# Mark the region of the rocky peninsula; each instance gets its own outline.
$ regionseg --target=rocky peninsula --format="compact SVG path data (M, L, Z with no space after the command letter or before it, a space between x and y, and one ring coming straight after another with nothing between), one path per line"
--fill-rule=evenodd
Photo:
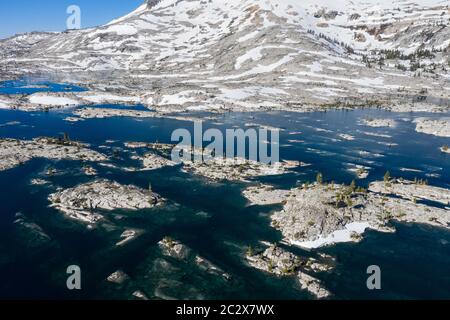
M418 203L416 199L432 201L448 205L449 195L448 190L410 181L392 180L372 183L368 190L351 185L323 184L304 185L290 190L284 197L280 197L279 191L269 190L264 186L260 187L266 199L266 203L278 202L283 204L283 210L274 213L271 217L273 227L281 231L285 242L291 244L310 249L341 242L357 241L361 240L363 232L369 228L381 231L394 231L390 223L391 220L428 224L443 227L448 227L450 223L450 216L447 209L422 203ZM244 193L251 200L255 187Z

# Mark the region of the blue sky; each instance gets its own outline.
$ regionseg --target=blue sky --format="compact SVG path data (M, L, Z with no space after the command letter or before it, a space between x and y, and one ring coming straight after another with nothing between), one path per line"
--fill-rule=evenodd
M66 12L67 7L71 5L78 5L81 10L81 23L83 28L103 24L132 11L145 1L143 0L0 0L0 38L5 38L20 33L31 31L61 31L66 29L66 21L69 15Z

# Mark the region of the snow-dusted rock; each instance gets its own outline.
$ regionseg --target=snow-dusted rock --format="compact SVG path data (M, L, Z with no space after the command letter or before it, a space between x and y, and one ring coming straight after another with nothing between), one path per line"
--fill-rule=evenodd
M363 232L369 228L384 231L393 231L388 223L392 220L429 224L448 228L450 221L448 210L419 203L415 203L414 198L419 198L441 202L447 204L448 198L448 190L429 186L405 184L394 184L387 190L382 186L385 182L376 182L371 184L370 191L354 190L349 186L337 185L315 185L292 189L286 198L283 210L272 214L272 226L280 230L286 242L306 248L315 248L340 242L359 241ZM390 196L391 194L401 196L405 199Z

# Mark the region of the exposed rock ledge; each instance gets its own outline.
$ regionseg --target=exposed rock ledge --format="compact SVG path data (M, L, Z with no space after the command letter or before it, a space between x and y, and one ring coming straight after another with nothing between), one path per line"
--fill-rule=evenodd
M208 273L219 276L226 280L230 280L232 278L230 274L227 273L217 266L208 260L193 252L189 247L177 240L173 239L169 237L164 237L158 244L163 254L163 255L171 257L180 260L193 263L200 269Z
M126 109L97 108L88 107L82 108L74 111L74 115L80 116L79 120L86 119L100 118L117 117L126 117L145 118L149 118L158 117L157 113L150 111L145 111ZM75 121L75 118L69 121Z
M266 176L285 174L290 169L299 166L299 162L293 161L283 161L272 164L266 164L259 162L237 157L233 158L227 158L215 157L208 161L204 162L186 161L183 162L183 170L189 172L196 174L215 180L246 181L252 178Z
M0 139L0 171L9 169L26 162L33 158L62 159L76 160L97 161L103 161L108 160L106 156L98 152L88 149L88 145L76 142L60 140L53 138L37 138L30 141L11 139Z
M243 192L244 197L248 199L252 205L268 205L281 203L285 198L289 194L290 190L275 189L271 186L267 185L261 185L259 186L253 186L246 189Z
M421 199L422 200L429 200L440 203L446 205L450 205L450 190L448 189L431 186L421 183L400 179L396 179L390 181L387 183L381 181L377 181L370 184L369 190L373 192L389 195L394 195L402 197L413 201Z
M444 118L437 120L430 119L424 118L419 118L413 121L416 123L416 131L418 132L441 137L450 137L450 118Z
M323 287L321 281L314 277L305 273L299 272L298 275L298 280L300 285L302 289L306 290L315 296L319 299L327 298L327 297L331 296L331 294L327 289Z
M176 163L170 160L155 154L151 153L146 153L142 158L144 170L153 170L158 169L169 166L174 166L177 164Z
M164 167L177 165L177 162L167 159L174 149L180 153L189 152L191 156L181 157L182 169L185 172L190 172L217 181L221 180L238 181L247 181L252 178L265 176L285 174L290 169L300 166L301 162L286 160L272 164L267 164L239 157L230 158L222 157L214 157L207 159L208 153L207 149L203 150L195 149L191 153L191 149L185 150L181 147L170 144L135 142L126 142L125 146L132 149L149 148L156 150L164 154L165 158L153 153L146 153L144 157L136 156L133 158L142 160L145 169L156 169ZM194 156L197 156L204 161L194 161Z
M416 198L435 201L447 204L449 197L449 190L407 182L399 183L394 180L381 187L385 182L373 182L370 191L356 189L350 186L338 185L306 185L291 190L282 201L284 205L283 210L272 214L272 226L280 230L286 242L306 248L314 248L339 242L359 241L363 232L368 228L383 231L394 231L389 224L390 220L421 223L444 227L449 227L450 221L450 215L448 210L415 202ZM266 197L271 198L270 190L266 192ZM273 198L279 199L279 195L275 192ZM401 196L403 198L391 197L387 195Z
M303 270L308 270L308 272L323 271L329 271L332 267L326 264L321 263L313 258L301 258L277 246L272 245L268 248L260 253L247 252L246 258L249 264L253 267L278 276L296 276L300 284L301 289L306 290L317 298L322 299L331 296L331 294L328 290L324 288L320 280L310 275L306 274Z
M367 126L378 128L385 127L394 127L397 125L396 124L395 120L391 119L383 119L379 118L373 119L371 118L361 119L361 123Z
M99 180L79 185L79 186L51 194L49 198L51 205L71 218L89 223L95 223L103 217L98 213L98 210L109 210L120 209L135 210L151 208L163 202L157 194L156 194L131 185L122 185L116 182L105 180Z

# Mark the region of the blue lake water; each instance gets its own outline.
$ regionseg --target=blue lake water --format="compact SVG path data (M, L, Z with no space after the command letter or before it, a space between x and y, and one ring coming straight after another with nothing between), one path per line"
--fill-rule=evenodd
M78 92L87 91L87 89L75 85L69 84L64 84L51 82L43 80L43 81L30 80L26 79L20 79L18 80L13 80L0 82L0 94L31 94L39 92Z
M227 182L213 183L204 178L181 172L178 167L142 172L128 172L120 169L125 166L139 166L138 162L129 159L130 152L122 144L127 141L168 142L174 129L182 128L193 129L193 122L168 119L144 119L122 118L94 119L72 123L63 120L71 111L29 112L0 110L0 137L28 139L40 136L59 136L66 132L74 140L90 143L92 148L109 155L119 155L112 160L119 168L109 168L93 163L99 177L147 188L150 181L154 191L170 200L166 207L136 212L116 211L102 213L108 220L92 230L81 223L67 219L55 209L49 208L48 195L59 187L67 188L95 179L81 174L79 161L57 161L35 159L11 170L0 172L0 231L0 272L4 276L0 286L0 298L86 298L129 299L135 290L141 290L150 298L164 297L206 299L244 298L309 299L309 295L299 289L295 279L274 277L247 266L243 256L248 245L257 246L260 240L275 242L281 240L281 234L270 226L270 213L281 206L249 206L240 193L246 184ZM312 166L295 169L289 174L256 179L283 188L290 188L302 182L314 180L317 172L322 172L326 180L349 183L356 177L349 169L355 164L371 167L368 179L358 180L358 185L366 185L371 181L382 179L387 169L396 177L427 179L429 184L448 188L450 181L450 155L441 154L439 148L450 140L415 132L413 120L419 116L438 117L443 115L398 113L369 109L358 110L303 113L276 112L268 113L229 113L217 116L216 121L204 121L204 128L245 128L245 123L255 123L282 128L280 135L280 155L282 159L304 161ZM336 256L337 266L332 272L318 275L338 299L385 299L450 298L450 232L444 229L414 224L396 224L397 232L391 235L368 230L362 243L337 245L317 250ZM156 243L166 235L181 241L231 275L232 279L228 281L199 269L195 264L182 262L162 256ZM71 264L81 265L83 275L83 291L71 292L66 289L66 267ZM366 267L373 264L380 265L382 272L382 291L368 291L366 285ZM37 224L51 238L43 242L36 234L13 223L19 211L29 223ZM360 118L395 118L398 124L395 128L373 128L360 125ZM143 229L145 233L124 247L115 247L120 234L127 228ZM120 287L106 282L105 278L120 268L132 278ZM32 178L44 178L52 183L44 186L29 185ZM295 247L285 248L302 256L314 256L317 252L307 252ZM353 135L355 140L349 141L338 138L340 133ZM45 173L50 166L59 172L49 177Z

